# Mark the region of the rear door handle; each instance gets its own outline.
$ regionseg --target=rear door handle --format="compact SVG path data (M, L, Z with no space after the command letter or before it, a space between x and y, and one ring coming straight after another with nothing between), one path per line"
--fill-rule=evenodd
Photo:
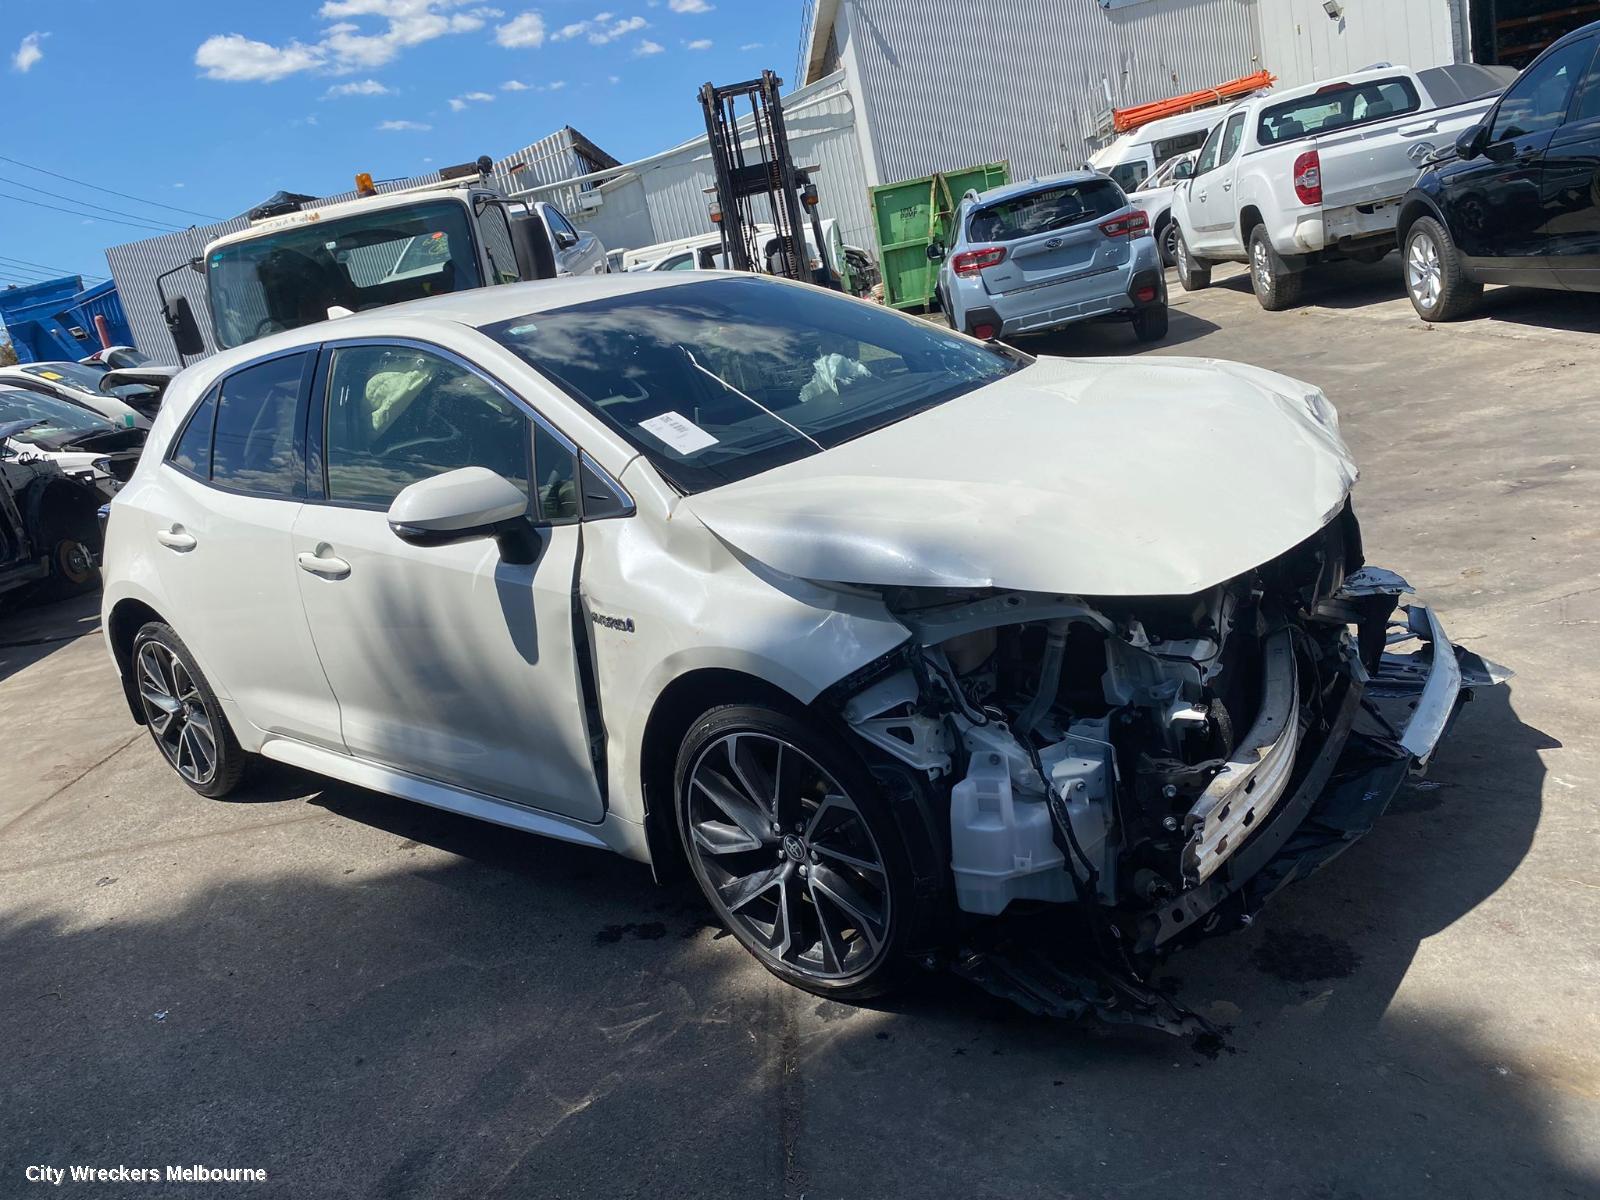
M195 549L198 540L192 535L184 531L181 526L175 526L169 529L158 530L155 535L158 542L164 546L177 552L185 552Z
M330 546L318 546L316 553L302 552L296 556L297 564L301 569L324 578L333 579L343 579L351 573L351 567L347 561L332 555Z
M1222 183L1223 191L1231 191L1231 181L1226 181Z

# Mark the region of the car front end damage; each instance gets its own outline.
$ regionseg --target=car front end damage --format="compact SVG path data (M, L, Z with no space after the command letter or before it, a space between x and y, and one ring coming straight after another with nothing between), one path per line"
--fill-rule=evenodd
M1408 775L1422 772L1472 688L1499 681L1505 673L1448 641L1436 615L1419 604L1401 604L1410 587L1391 572L1363 565L1358 526L1348 504L1316 534L1265 564L1193 595L1102 598L1014 591L908 587L883 590L883 600L914 636L901 648L827 694L875 759L911 776L949 822L938 819L961 938L951 964L957 972L1035 1012L1149 1024L1175 1031L1201 1031L1205 1023L1148 982L1160 957L1183 944L1244 925L1280 887L1315 870L1372 827Z

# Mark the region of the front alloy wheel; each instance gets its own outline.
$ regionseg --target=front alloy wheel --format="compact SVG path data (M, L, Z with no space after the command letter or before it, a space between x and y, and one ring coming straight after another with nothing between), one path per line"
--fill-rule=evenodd
M1445 229L1430 216L1418 219L1407 234L1404 253L1404 270L1407 293L1418 315L1426 321L1448 321L1466 314L1482 295L1482 285L1466 278L1458 257Z
M826 755L806 726L770 709L729 707L709 713L693 728L680 756L678 808L680 828L694 875L723 922L768 969L787 981L824 996L860 997L880 992L894 965L903 915L897 902L899 870L885 849L892 831L876 828L867 799L856 790L872 786L866 773L831 769L818 759Z

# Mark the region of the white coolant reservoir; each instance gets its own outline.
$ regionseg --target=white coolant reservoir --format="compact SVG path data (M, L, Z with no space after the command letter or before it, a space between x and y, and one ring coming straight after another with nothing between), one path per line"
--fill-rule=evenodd
M1052 836L1051 819L1043 799L1015 795L1008 763L999 753L973 753L966 777L953 786L951 800L952 864L958 906L965 911L996 916L1013 900L1024 899L1063 903L1074 900L1073 884Z

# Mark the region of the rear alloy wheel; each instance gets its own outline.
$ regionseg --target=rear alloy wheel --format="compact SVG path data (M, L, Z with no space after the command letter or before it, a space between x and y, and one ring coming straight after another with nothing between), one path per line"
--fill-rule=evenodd
M1162 228L1158 235L1163 267L1171 267L1177 264L1180 239L1176 222L1169 220Z
M886 991L901 964L904 933L913 918L909 870L892 818L866 771L803 721L764 706L730 705L711 710L696 722L680 750L676 782L678 826L694 876L723 923L775 976L815 994L841 999L860 999Z
M1298 303L1303 288L1304 274L1291 269L1273 247L1265 225L1258 225L1252 230L1249 240L1251 276L1252 287L1260 305L1265 311L1281 311Z
M1177 245L1176 256L1180 284L1186 292L1198 291L1210 286L1211 280L1211 268L1209 263L1195 257L1190 250L1180 228L1176 236ZM1172 227L1177 228L1175 221Z
M1157 341L1166 336L1169 326L1169 313L1166 304L1137 310L1131 320L1137 340L1142 343Z
M136 636L132 654L132 670L147 728L165 758L186 784L202 795L215 799L234 789L241 775L246 757L234 737L213 691L198 669L185 645L168 625L153 622L144 626Z
M1404 257L1404 268L1407 291L1416 312L1424 321L1441 322L1457 319L1470 311L1482 296L1482 285L1466 278L1453 244L1443 227L1430 216L1416 221L1408 232Z

